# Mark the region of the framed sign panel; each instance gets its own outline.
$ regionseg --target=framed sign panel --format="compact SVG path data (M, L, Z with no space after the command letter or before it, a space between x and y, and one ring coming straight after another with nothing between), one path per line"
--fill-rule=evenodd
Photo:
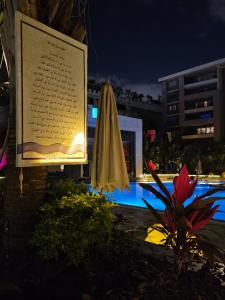
M16 123L17 127L17 166L22 167L43 165L76 164L86 163L87 159L87 46L32 19L17 11L15 20L16 28L16 99L17 119Z

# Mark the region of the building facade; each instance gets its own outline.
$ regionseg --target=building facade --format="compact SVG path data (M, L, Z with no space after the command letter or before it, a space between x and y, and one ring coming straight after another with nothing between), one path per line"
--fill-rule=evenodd
M175 73L159 79L159 81L162 85L163 111L164 115L164 122L167 133L170 139L173 139L179 137L188 142L192 141L209 143L216 142L222 142L225 138L225 58Z

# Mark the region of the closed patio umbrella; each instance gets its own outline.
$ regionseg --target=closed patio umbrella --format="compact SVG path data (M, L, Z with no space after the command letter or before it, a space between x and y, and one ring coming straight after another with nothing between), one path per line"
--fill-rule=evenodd
M91 183L93 188L102 191L114 191L115 188L122 190L129 187L129 181L127 172L122 143L118 119L116 103L112 87L108 82L105 82L101 89L101 94L99 102L99 109L95 133L91 177Z

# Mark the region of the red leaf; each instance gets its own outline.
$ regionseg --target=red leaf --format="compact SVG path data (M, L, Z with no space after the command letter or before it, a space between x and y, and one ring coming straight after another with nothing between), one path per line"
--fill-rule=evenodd
M192 224L195 219L198 215L199 214L199 210L195 210L197 211L193 211L187 218L191 224Z
M184 165L181 170L179 174L179 176L176 176L173 181L174 186L174 190L173 195L174 204L181 204L193 194L195 187L197 183L197 179L192 181L190 181L188 170L186 166L187 165Z
M197 231L206 226L211 220L213 216L217 210L217 208L220 206L218 205L216 206L210 210L210 212L207 217L201 220L192 226L192 229L189 231L192 232Z
M149 169L150 169L154 171L156 168L156 167L152 160L150 160L148 164Z
M168 209L165 209L164 213L164 217L165 223L169 228L171 232L175 232L176 230L176 226L174 222L173 221L172 217L168 211Z

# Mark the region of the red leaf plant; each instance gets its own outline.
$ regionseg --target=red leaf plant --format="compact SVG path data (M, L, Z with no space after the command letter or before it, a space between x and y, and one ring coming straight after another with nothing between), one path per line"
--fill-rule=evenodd
M172 195L169 192L166 187L151 167L149 169L160 190L160 192L151 185L146 183L140 183L141 186L155 195L160 200L164 203L165 209L163 214L160 213L152 207L150 203L143 199L146 205L153 215L157 223L155 221L150 224L152 228L161 232L165 237L162 241L164 245L172 249L174 256L174 265L177 276L183 271L187 269L192 262L194 258L200 254L210 262L217 260L224 260L224 250L219 244L214 241L211 241L202 229L211 221L215 213L218 211L219 205L214 205L215 201L225 199L225 197L211 196L217 192L225 189L221 184L200 196L195 196L194 200L189 205L184 205L186 200L193 195L197 182L197 178L190 179L186 165L184 165L180 171L179 175L174 178L173 183L174 189Z
M156 167L152 160L150 160L148 164L148 168L154 171L156 168Z

